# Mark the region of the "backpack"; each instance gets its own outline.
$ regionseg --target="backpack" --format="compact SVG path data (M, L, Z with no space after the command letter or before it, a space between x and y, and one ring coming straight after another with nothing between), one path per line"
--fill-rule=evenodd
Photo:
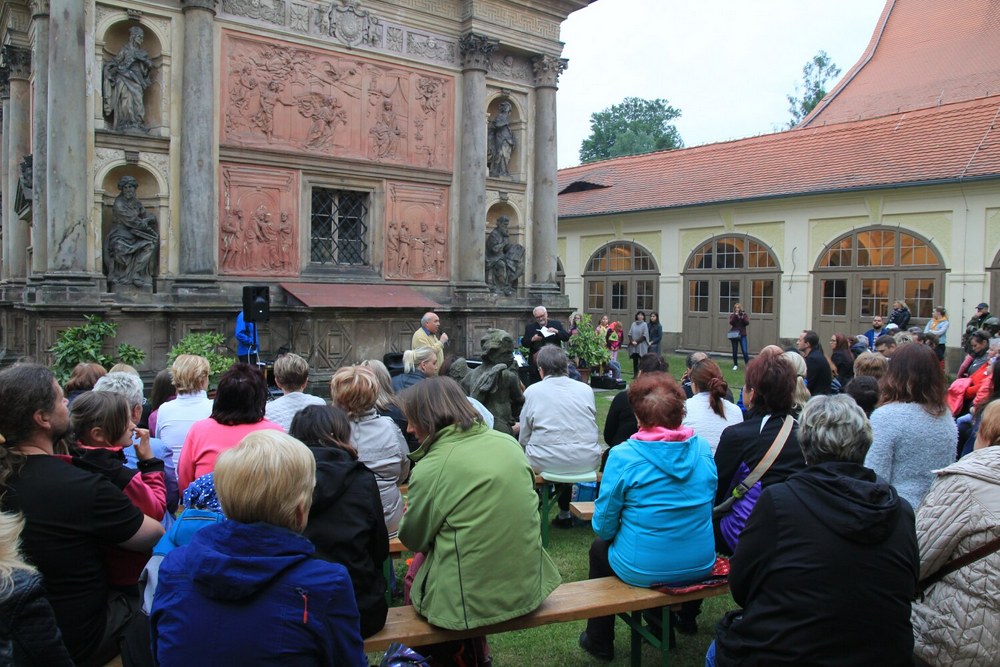
M166 533L161 538L154 548L151 557L139 578L139 586L142 593L142 610L148 617L150 613L158 580L158 572L160 565L167 554L177 547L186 545L190 542L196 532L210 525L227 521L222 513L210 510L186 508L180 514Z

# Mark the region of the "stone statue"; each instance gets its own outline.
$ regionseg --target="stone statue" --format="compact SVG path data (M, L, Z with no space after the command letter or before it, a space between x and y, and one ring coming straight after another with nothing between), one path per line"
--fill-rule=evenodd
M143 98L144 92L151 84L150 75L155 66L148 54L141 46L145 34L141 27L133 26L129 31L129 39L112 59L105 63L103 70L103 110L105 116L113 118L112 129L118 131L138 130L145 131L146 127L144 123L145 108Z
M519 378L515 370L513 352L515 345L512 336L504 330L490 328L481 339L482 365L471 370L462 380L463 387L469 396L483 403L495 417L494 429L509 434L513 435L513 427L517 422L524 399Z
M510 125L510 115L512 108L511 102L504 100L498 104L498 111L495 117L489 121L488 132L487 162L489 167L489 176L494 177L503 177L510 176L509 169L509 161L516 144L516 139Z
M155 259L159 244L159 237L157 229L157 220L147 212L141 202L136 198L137 180L130 176L123 176L117 185L121 193L116 197L112 207L112 228L107 239L106 252L108 267L108 280L111 285L131 285L137 287L151 287Z
M523 273L524 265L525 249L522 245L510 242L508 225L510 220L505 216L500 216L497 220L496 226L488 235L486 246L486 282L492 292L501 293L507 296L514 294L518 280Z

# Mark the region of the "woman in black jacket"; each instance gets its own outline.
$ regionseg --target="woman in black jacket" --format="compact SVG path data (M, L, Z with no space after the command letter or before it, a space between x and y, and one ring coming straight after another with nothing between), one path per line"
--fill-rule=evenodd
M361 635L366 638L374 634L384 626L387 614L386 585L382 567L388 555L388 535L384 520L380 493L373 473L357 460L357 453L349 443L351 433L350 424L346 414L337 407L314 405L305 408L296 414L290 425L289 434L305 443L312 452L317 461L316 484L307 525L303 534L316 545L316 554L319 558L344 565L350 574L361 619Z
M831 360L836 371L836 377L843 388L854 376L854 362L855 358L851 350L850 342L844 334L834 334L831 338L830 342L831 346Z
M901 300L893 301L893 309L889 317L887 324L896 324L899 328L899 330L905 332L907 329L911 318L911 314L906 303Z

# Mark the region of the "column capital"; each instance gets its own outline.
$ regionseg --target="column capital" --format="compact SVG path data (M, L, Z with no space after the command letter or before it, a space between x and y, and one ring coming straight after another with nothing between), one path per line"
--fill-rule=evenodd
M183 10L192 9L204 9L210 11L214 14L217 10L218 0L181 0Z
M499 41L478 33L469 32L461 36L459 40L459 47L462 59L463 69L469 69L487 71L489 67L490 58L492 54L499 46Z
M32 17L47 17L50 12L50 0L31 0L31 7Z
M11 44L3 45L2 54L3 67L7 70L9 78L26 80L30 78L31 70L31 52L30 48L19 47Z
M539 55L532 58L532 65L536 87L556 87L560 75L568 66L568 60L548 55Z

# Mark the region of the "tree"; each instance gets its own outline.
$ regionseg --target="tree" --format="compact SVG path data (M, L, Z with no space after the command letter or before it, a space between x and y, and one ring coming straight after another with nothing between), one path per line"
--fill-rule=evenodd
M666 99L649 100L628 96L620 103L591 115L591 135L581 143L580 160L585 163L608 158L683 147L683 141L672 121L681 116L681 111L669 105Z
M803 66L802 94L801 98L791 95L786 96L789 103L789 111L792 117L787 126L789 128L793 127L812 111L827 93L827 84L836 79L841 73L840 68L835 65L825 51L821 50ZM795 84L795 93L799 93L801 85Z

